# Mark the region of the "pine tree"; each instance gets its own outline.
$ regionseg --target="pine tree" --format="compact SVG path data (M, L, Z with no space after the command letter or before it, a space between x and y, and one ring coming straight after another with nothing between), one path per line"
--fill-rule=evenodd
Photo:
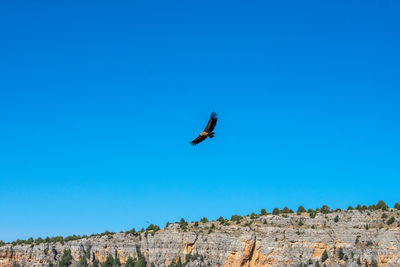
M330 212L330 208L326 205L323 205L321 208L321 212L325 214L329 213Z
M297 210L298 215L299 214L303 212L307 212L306 211L304 207L300 205Z
M380 209L385 211L389 208L388 207L384 201L382 200L380 200L377 204L375 208L378 209Z
M134 267L136 262L131 256L129 256L125 264L125 267Z
M279 215L279 209L278 208L274 208L272 214L275 215Z
M267 214L266 209L261 209L261 213L259 214L263 215L266 215Z

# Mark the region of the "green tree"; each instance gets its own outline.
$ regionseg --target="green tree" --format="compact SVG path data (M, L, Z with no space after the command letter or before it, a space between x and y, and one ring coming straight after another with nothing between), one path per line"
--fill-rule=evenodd
M376 209L380 209L385 211L388 210L388 206L386 204L383 200L382 200L378 201L378 202L376 206Z
M120 260L118 256L116 256L113 263L113 267L120 267L121 265L121 264Z
M278 208L274 208L272 214L274 215L278 215L279 213L279 209Z
M125 264L125 267L134 267L136 262L131 256L129 256Z
M145 258L140 251L139 249L138 254L138 259L136 263L135 262L135 267L146 267L147 265L146 259Z
M267 215L266 209L261 209L261 210L260 214L263 215Z
M112 255L108 255L105 262L101 263L101 267L113 267L114 261L114 259Z
M325 262L328 258L328 254L326 250L325 249L321 257L321 262Z
M287 214L288 212L289 214L289 209L286 205L281 211L281 213Z
M85 255L81 257L77 265L77 267L84 267L88 266L87 261L87 259Z
M90 266L91 267L99 267L99 261L96 259L95 259Z
M347 210L353 210L355 209L351 206L348 206Z
M299 214L307 211L305 209L304 207L300 205L297 210L298 215Z
M311 218L315 218L317 213L316 211L313 211L309 213L310 217Z
M43 243L44 240L40 237L39 237L35 239L35 244L38 244Z
M209 220L205 217L201 218L200 222L203 223L207 223L208 221Z
M339 220L339 216L337 214L334 219L335 222L338 222Z
M179 224L181 229L186 230L188 224L183 217L182 219L181 217Z
M160 227L156 225L151 224L146 228L146 232L151 231L156 232L160 230Z
M72 258L71 251L68 249L67 249L63 251L63 254L58 264L59 267L67 267L71 265Z
M224 219L221 215L217 220L219 222L222 224L223 224L225 220Z
M179 256L178 261L176 265L176 267L183 267L183 265L180 257Z
M125 232L125 234L137 235L135 228L132 228L132 229Z
M324 205L322 206L320 211L324 214L326 214L330 212L330 208L326 205Z
M394 206L394 209L400 210L400 205L397 201Z
M235 223L239 224L243 217L239 215L232 215L231 220L233 222L237 222Z

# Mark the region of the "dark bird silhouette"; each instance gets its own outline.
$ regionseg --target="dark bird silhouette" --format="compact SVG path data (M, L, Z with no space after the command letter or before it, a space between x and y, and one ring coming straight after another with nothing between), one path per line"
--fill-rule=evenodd
M213 138L215 133L213 131L216 125L217 121L217 114L214 112L212 112L209 120L206 127L205 128L200 134L200 135L191 142L192 145L196 145L208 138Z

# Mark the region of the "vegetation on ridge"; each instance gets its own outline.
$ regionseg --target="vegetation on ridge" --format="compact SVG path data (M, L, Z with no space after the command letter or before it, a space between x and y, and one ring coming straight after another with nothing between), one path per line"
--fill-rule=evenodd
M111 232L107 230L104 232L99 234L83 235L73 235L65 237L59 236L43 238L39 237L35 239L31 237L26 240L22 240L18 239L12 242L6 243L0 240L0 246L11 244L12 246L19 245L37 245L43 243L54 243L58 242L62 244L67 242L92 237L105 237L112 238L115 234L115 232ZM254 220L262 216L265 216L269 214L265 209L261 209L259 214L254 213L254 212L247 216L233 215L230 220L221 216L215 221L224 226L230 225L231 223L240 224L245 217L250 218L250 220ZM297 210L296 214L308 213L311 218L315 218L318 213L325 214L341 211L341 209L332 210L329 206L324 205L320 208L306 210L303 206L300 205ZM146 237L149 234L155 235L153 234L162 229L157 225L151 224L145 229L143 228L137 232L133 227L132 229L121 233L124 233L128 235L139 236L143 233ZM390 209L382 199L375 205L366 206L358 204L355 209L361 212L367 211L371 212L377 210L386 211ZM276 208L272 209L272 215L280 215L285 217L289 214L294 214L293 210L286 206L282 209ZM184 231L188 230L189 223L182 217L180 221L175 223ZM210 221L204 216L199 222L192 222L194 227L198 227L200 223L205 224ZM385 222L388 226L395 222L395 218L391 217ZM396 202L393 209L396 210L400 210L400 204ZM210 234L215 228L214 222L209 230ZM355 210L351 205L347 209L347 211ZM335 222L339 222L339 218L337 215L334 220ZM251 226L251 221L246 223L245 226ZM165 227L168 227L172 224L168 222ZM303 224L299 222L300 227ZM385 213L383 216L387 216ZM387 217L383 217L384 220Z

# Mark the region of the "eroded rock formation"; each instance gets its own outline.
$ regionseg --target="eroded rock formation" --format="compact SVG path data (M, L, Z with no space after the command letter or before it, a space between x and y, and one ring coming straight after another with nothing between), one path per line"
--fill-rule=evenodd
M302 266L312 263L311 267L318 261L321 266L359 266L359 263L370 266L375 261L380 266L400 266L400 218L399 211L394 210L386 211L367 211L361 212L355 211L343 211L325 214L318 213L314 219L308 213L296 214L259 216L255 219L244 218L239 224L232 222L222 224L218 221L201 223L196 226L192 223L182 228L177 222L155 233L142 233L138 235L119 233L109 236L100 236L85 238L64 243L47 243L13 246L9 244L0 247L0 266L12 266L14 262L24 266L47 266L58 263L65 249L70 249L73 259L71 265L75 266L82 256L88 255L88 264L95 259L102 263L108 255L119 258L123 265L129 256L136 258L139 251L144 255L149 266L152 262L156 266L168 266L172 261L177 262L179 258L187 266L236 266ZM388 225L387 220L392 217L396 218L394 222ZM326 250L328 258L323 261L322 256ZM344 254L338 254L339 248Z

